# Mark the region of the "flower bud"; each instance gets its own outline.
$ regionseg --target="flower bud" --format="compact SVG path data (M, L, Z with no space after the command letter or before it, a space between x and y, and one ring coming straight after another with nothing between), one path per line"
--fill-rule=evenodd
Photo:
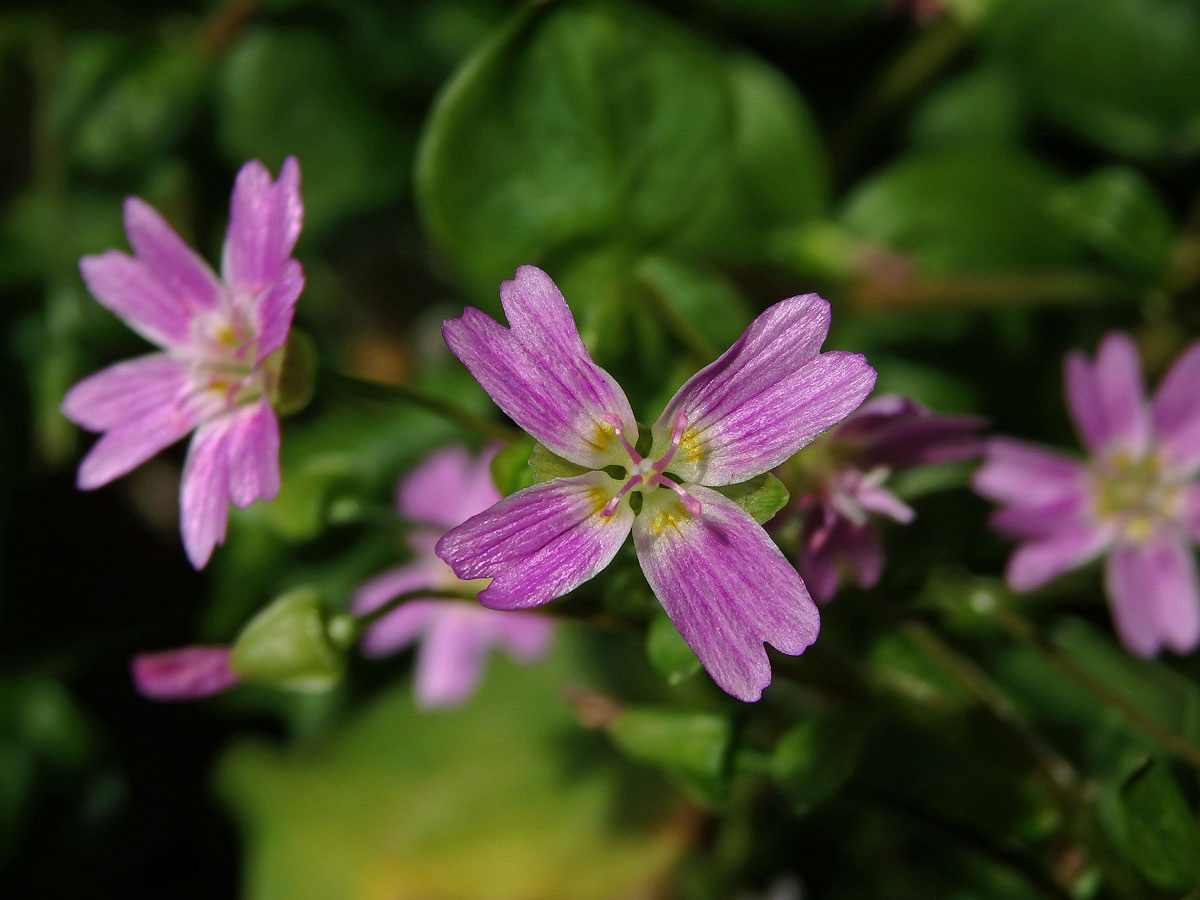
M339 677L344 667L344 651L331 638L319 591L311 588L302 588L283 595L270 604L245 626L233 645L230 661L231 668L246 682L284 682L290 687L315 690L324 689Z

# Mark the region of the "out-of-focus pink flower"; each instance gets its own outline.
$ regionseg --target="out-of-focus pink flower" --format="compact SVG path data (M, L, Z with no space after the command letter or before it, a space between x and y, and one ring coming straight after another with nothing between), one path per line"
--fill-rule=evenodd
M191 646L161 652L140 654L134 657L131 663L131 670L136 689L146 697L157 700L188 700L201 698L224 691L238 683L239 677L229 666L230 650L227 646Z
M105 486L194 430L181 481L181 533L189 560L198 570L206 564L215 545L224 542L229 502L242 509L257 499L272 500L279 490L279 428L272 401L295 304L304 285L301 265L290 256L302 224L298 162L289 156L274 183L267 169L256 160L243 165L235 181L219 279L153 208L135 196L125 200L125 228L135 256L114 250L80 260L81 273L94 297L162 351L113 365L77 383L64 398L62 412L77 425L103 434L80 464L77 483L84 490Z
M772 678L764 642L789 655L800 655L817 637L820 616L801 579L761 526L741 507L714 488L744 482L778 465L857 408L873 387L876 374L860 354L821 350L830 325L830 305L814 293L788 298L763 311L723 355L690 378L678 391L651 427L651 448L644 458L635 448L639 429L626 395L614 379L591 359L561 292L545 272L525 264L499 290L509 328L471 306L442 327L448 345L505 413L554 453L587 470L578 476L556 478L516 492L446 534L435 548L461 578L493 578L478 598L495 609L524 609L543 604L580 586L607 566L631 533L642 573L677 628L717 685L742 701L756 701Z
M533 613L501 612L454 600L417 597L406 602L371 626L363 637L363 652L374 657L389 654L419 640L414 690L418 704L426 708L454 706L464 701L478 684L487 655L493 646L501 647L521 661L537 661L547 652L554 624L547 618ZM415 556L413 562L384 573L360 587L352 603L355 614L366 614L399 595L425 589L460 590L471 594L482 585L461 581L432 551L440 535L501 499L489 472L494 449L473 459L465 448L455 446L436 451L406 477L396 493L400 516L422 526L408 538Z
M1200 644L1200 597L1193 546L1200 541L1200 341L1190 346L1174 364L1148 403L1137 349L1128 335L1113 332L1102 341L1093 364L1077 350L1067 356L1065 372L1067 406L1089 458L1083 460L1031 444L1004 438L988 441L984 466L975 474L974 487L980 494L1002 505L992 518L993 528L1021 542L1007 565L1006 580L1015 591L1029 591L1101 555L1106 555L1106 587L1117 630L1126 647L1139 656L1153 656L1165 646L1183 654Z
M847 574L859 587L868 588L877 584L885 564L882 540L875 520L882 516L905 525L913 521L915 512L884 485L896 469L969 458L979 454L984 443L977 433L985 421L974 416L937 415L910 398L884 394L868 401L809 452L808 491L797 499L804 520L796 564L814 597L823 603L835 596L841 578Z

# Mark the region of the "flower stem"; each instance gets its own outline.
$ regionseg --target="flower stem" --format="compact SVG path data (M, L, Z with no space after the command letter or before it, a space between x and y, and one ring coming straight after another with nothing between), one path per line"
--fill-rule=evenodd
M488 437L507 442L521 436L515 429L476 415L450 402L425 394L407 386L373 381L327 369L321 371L321 382L336 389L372 402L411 404L427 410L447 420Z
M1033 649L1062 674L1069 678L1103 704L1119 711L1129 722L1142 730L1172 754L1200 770L1200 747L1186 737L1147 713L1131 699L1110 687L1048 641L1041 637L1030 623L1011 609L997 607L993 612L993 620L1013 638Z

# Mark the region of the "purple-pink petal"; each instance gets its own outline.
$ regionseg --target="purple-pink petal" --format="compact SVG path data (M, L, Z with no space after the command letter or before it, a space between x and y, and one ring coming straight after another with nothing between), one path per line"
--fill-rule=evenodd
M1155 536L1140 544L1118 544L1109 555L1106 573L1106 584L1117 630L1125 646L1138 656L1151 657L1165 645L1179 653L1191 652L1200 642L1200 598L1194 554L1189 547L1170 537Z
M725 691L746 702L757 700L772 678L764 641L789 655L797 655L814 642L820 625L817 609L798 574L760 526L745 511L716 491L690 484L685 487L700 503L704 513L697 517L688 513L675 495L662 490L648 494L633 529L636 551L644 574L672 621L715 682Z
M554 622L548 617L533 613L493 611L492 624L496 643L503 647L515 658L524 662L533 662L542 659L549 649L554 630Z
M1186 487L1182 492L1180 520L1191 539L1195 544L1200 544L1200 480Z
M223 251L222 268L224 279L238 296L251 296L271 286L291 253L301 229L303 210L299 189L300 179L299 165L294 157L288 157L282 165L278 180L273 182L267 168L257 160L245 163L237 175L230 203L230 219Z
M215 546L225 541L230 493L230 434L235 420L230 416L223 416L199 427L190 444L182 475L180 495L181 531L186 553L194 568L201 569L208 561Z
M895 468L936 463L972 458L983 451L984 442L977 432L986 425L986 420L977 416L935 414L911 398L898 395L881 395L870 398L830 436L840 444L846 444L857 449L857 464L866 469L881 465Z
M878 529L870 523L856 525L839 516L834 516L832 525L820 532L811 532L802 539L797 568L806 586L816 601L824 603L832 599L837 592L842 566L846 569L858 586L865 589L877 584L882 574L885 558Z
M220 406L211 397L195 396L185 400L147 409L141 417L127 421L108 431L96 442L81 462L77 476L77 486L84 491L97 488L127 473L183 437L206 418L216 413Z
M636 440L637 425L623 391L613 378L591 360L563 297L547 274L532 266L520 266L512 280L502 283L500 293L510 327L506 328L476 308L467 307L462 317L444 322L443 335L449 347L503 411L553 452L575 463L595 469L627 459L612 427L618 423L631 442Z
M1010 558L1005 573L1008 584L1014 591L1025 592L1033 590L1066 572L1079 567L1100 555L1112 542L1114 534L1112 527L1081 524L1069 530L1061 531L1021 544Z
M230 414L228 445L229 471L229 496L236 508L244 508L257 499L270 500L277 496L280 486L279 458L280 440L278 419L266 397L255 404L244 406Z
M863 402L875 383L875 372L861 355L838 351L818 353L829 327L829 304L814 293L782 300L757 317L726 353L692 377L677 392L654 425L655 445L652 457L665 452L673 426L681 412L687 420L680 447L668 468L685 481L717 486L747 480L783 462L824 431L841 421Z
M388 570L360 586L352 598L351 609L357 615L365 615L398 596L434 587L444 571L442 563L434 558L417 561ZM404 603L369 627L362 641L364 653L375 658L393 653L415 640L422 632L439 605L438 600L415 598Z
M397 507L400 515L409 520L446 530L483 511L501 498L492 480L490 465L499 447L491 446L476 458L464 447L455 445L437 450L415 467L401 483L397 491Z
M461 579L492 578L491 584L479 594L480 603L496 609L522 609L540 605L579 586L607 566L629 533L634 515L625 502L609 517L599 514L621 484L600 471L570 478L562 478L524 488L445 534L435 549Z
M1153 398L1152 414L1159 447L1170 462L1185 472L1194 473L1200 466L1200 341L1191 345L1174 363L1159 386Z
M1078 351L1068 355L1065 374L1067 402L1083 443L1094 454L1119 451L1140 455L1149 445L1151 423L1145 397L1141 367L1136 348L1127 335L1116 332L1107 336L1099 347L1094 366Z
M154 353L116 364L97 372L74 385L64 398L61 408L64 415L77 424L92 431L101 431L139 420L164 407L171 407L193 388L188 364L161 353Z
M1010 537L1022 539L1039 539L1066 530L1074 529L1087 522L1094 503L1093 499L1085 487L1081 485L1053 498L1038 503L1014 505L1003 507L995 511L988 522L993 529Z
M128 197L125 202L124 211L126 232L138 258L168 294L174 299L180 310L190 318L197 312L215 309L223 302L223 289L210 267L179 236L153 207L136 197Z
M418 651L415 670L415 695L418 706L426 709L452 707L460 704L473 692L479 681L491 641L491 627L484 616L506 614L444 602L431 622Z
M865 484L856 491L855 498L865 511L888 517L902 524L909 524L915 519L915 511L891 491L879 485Z
M131 661L131 671L136 689L144 696L157 700L188 700L204 697L229 689L238 683L238 677L229 666L230 650L224 646L191 646L162 652L139 654Z
M974 475L971 483L977 492L994 501L1024 506L1033 506L1056 501L1067 495L1073 495L1087 486L1088 473L1082 462L1074 458L1030 443L1004 438L993 438L986 443L984 464Z
M258 303L255 312L258 334L256 363L260 363L285 344L289 336L295 305L305 285L305 281L301 264L292 258L282 264L275 280Z
M86 256L80 260L80 272L89 290L98 301L149 341L165 348L188 346L191 340L192 312L157 279L146 263L116 250L110 250L98 255Z

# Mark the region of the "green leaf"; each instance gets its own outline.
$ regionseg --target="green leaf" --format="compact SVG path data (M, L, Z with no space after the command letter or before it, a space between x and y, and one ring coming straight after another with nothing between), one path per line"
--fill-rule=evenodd
M652 619L647 630L646 641L647 655L653 665L666 679L668 684L674 686L696 675L701 669L700 661L680 634L669 617L660 613Z
M687 805L652 773L626 762L602 736L582 731L561 696L563 685L596 678L583 660L600 650L590 633L559 627L550 657L535 665L522 665L498 654L490 660L478 692L459 709L426 711L414 707L411 684L395 685L345 716L344 724L333 732L291 747L244 739L222 760L218 780L221 797L233 810L245 837L243 896L250 900L328 900L332 898L456 898L588 900L641 896L668 877L690 841Z
M925 273L934 275L1064 265L1082 260L1082 242L1063 232L1049 210L1051 193L1065 181L1037 161L1018 152L975 148L953 148L917 153L881 171L851 193L843 212L844 223L860 234L911 256Z
M1015 144L1020 140L1028 117L1028 104L1014 75L1004 66L992 63L981 65L942 85L928 96L914 114L911 126L912 141L923 147L948 146L979 146Z
M768 472L742 483L714 488L719 492L744 509L760 524L766 523L788 504L790 497L786 487L777 477Z
M1194 814L1190 811L1179 786L1167 767L1151 757L1121 785L1119 800L1123 829L1123 846L1130 859L1147 879L1164 890L1182 892L1195 887L1200 880L1200 827Z
M803 218L823 203L825 181L818 141L801 101L784 79L757 62L738 58L729 63L717 50L658 13L616 0L583 0L525 7L463 66L439 99L421 140L416 179L419 207L427 228L482 296L493 296L495 284L522 262L547 263L555 254L576 252L579 247L609 245L636 251L699 251L717 256L761 251L764 243L746 229L761 217Z
M1112 167L1098 171L1076 183L1060 188L1052 198L1052 211L1064 227L1128 273L1155 283L1164 272L1175 236L1172 218L1166 203L1153 186L1136 170L1126 167Z
M982 42L1008 62L1043 115L1080 136L1116 153L1146 159L1197 154L1200 150L1200 92L1193 87L1200 83L1200 11L1195 4L1173 0L983 0L975 20Z
M735 285L716 271L669 257L658 255L645 258L636 265L634 275L639 285L648 296L649 305L665 319L669 331L677 337L681 344L704 357L700 362L706 363L717 356L741 334L752 317L747 303Z
M715 714L695 713L671 709L631 708L623 711L607 728L616 745L631 758L656 765L673 775L700 797L709 802L719 802L726 793L732 730L732 725L727 718Z
M216 116L217 132L225 155L233 165L258 157L275 171L287 155L296 155L302 168L306 234L320 232L344 217L389 204L400 198L407 181L405 159L411 152L412 140L366 98L366 92L348 80L345 63L321 34L297 31L251 31L223 58Z
M230 665L244 680L285 684L292 687L306 689L324 689L340 676L344 666L343 651L330 640L320 592L310 589L298 589L279 597L252 619L243 629L233 644Z
M74 155L83 165L102 170L135 165L144 166L147 156L161 152L177 140L189 123L207 86L209 66L198 45L188 42L163 47L136 63L101 92L78 123L71 146Z
M574 477L585 473L589 470L556 455L541 444L537 442L528 458L528 464L532 472L533 483L541 483L561 477Z
M800 815L834 796L853 775L859 764L864 746L872 728L872 721L862 710L850 713L836 711L811 714L787 731L776 746L769 761L769 773Z

